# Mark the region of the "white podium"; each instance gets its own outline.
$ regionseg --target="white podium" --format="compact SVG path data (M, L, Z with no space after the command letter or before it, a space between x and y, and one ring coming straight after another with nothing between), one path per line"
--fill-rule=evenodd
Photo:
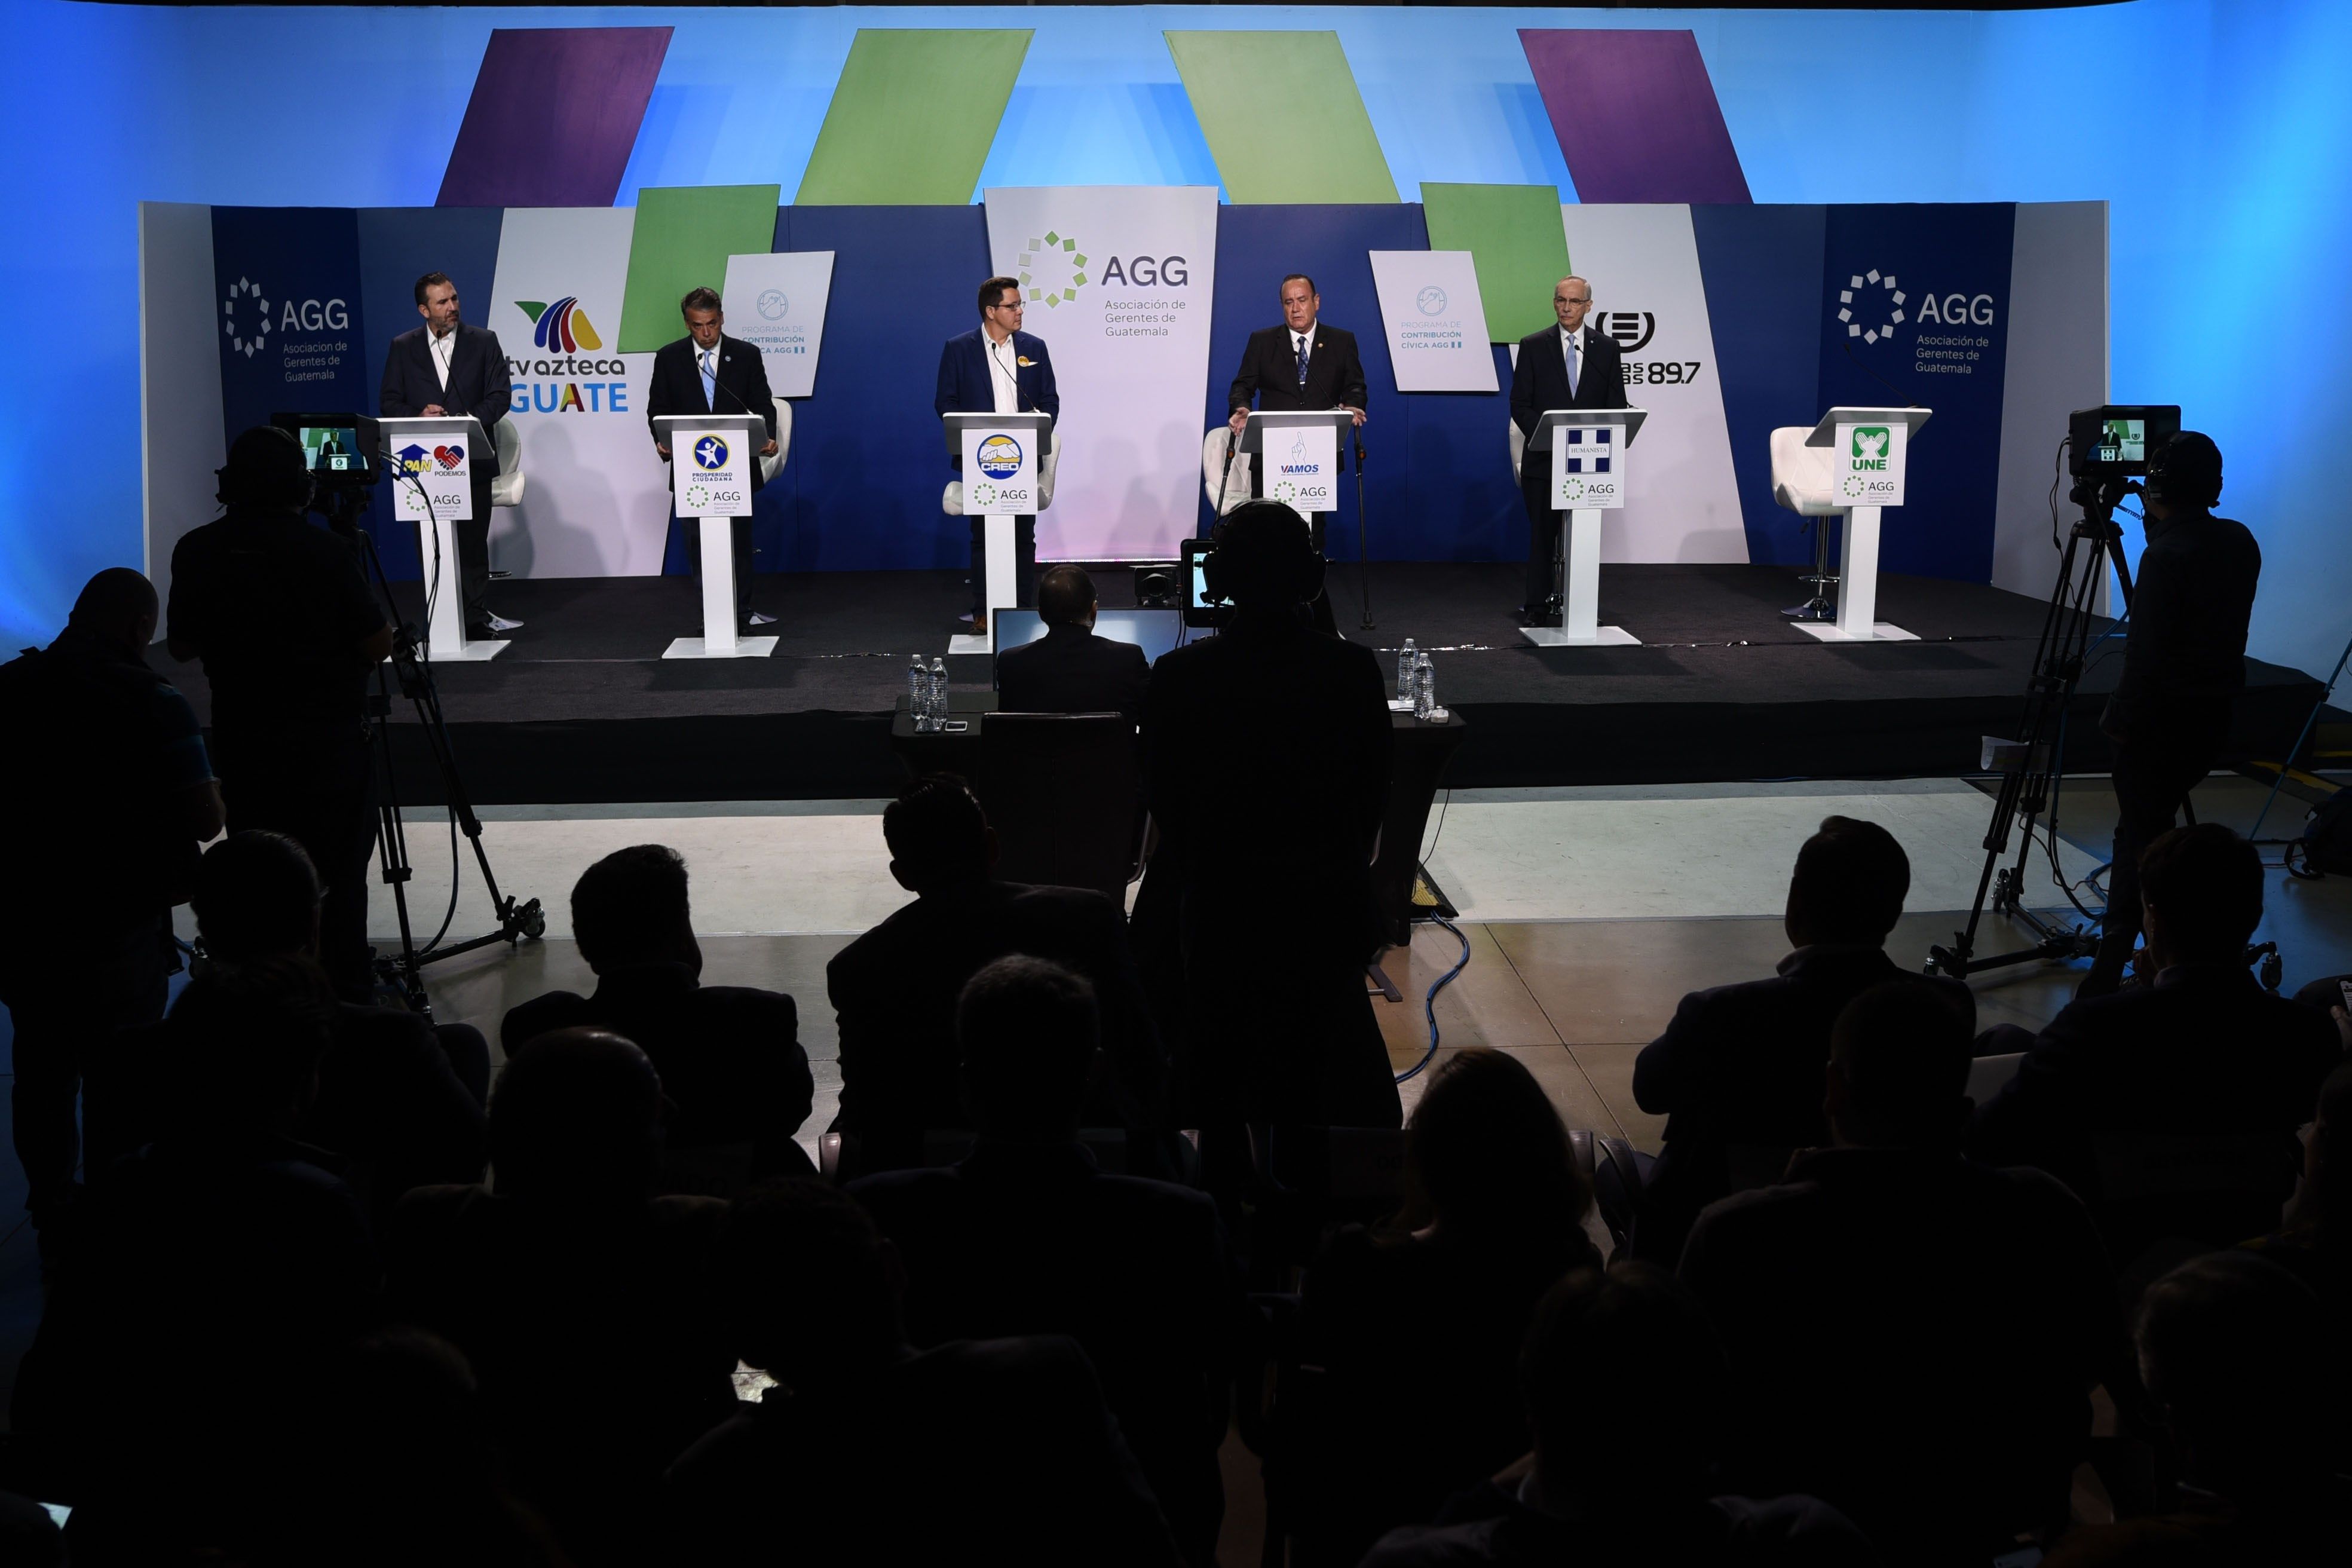
M382 455L393 485L395 516L417 524L427 586L426 652L429 659L451 662L481 662L496 657L510 646L503 639L467 640L458 548L453 523L473 517L471 469L475 456L494 450L480 423L471 416L386 417L379 420Z
M982 516L985 597L980 613L988 625L950 638L950 654L992 654L995 611L1016 604L1018 584L1015 518L1043 510L1038 471L1054 420L1043 413L982 414L950 413L941 416L946 449L961 459L963 514Z
M1916 640L1916 634L1875 619L1876 584L1883 509L1903 505L1908 439L1932 415L1928 408L1840 405L1827 411L1805 440L1807 447L1830 447L1832 493L1845 509L1836 617L1832 622L1794 621L1796 627L1822 641Z
M1339 457L1352 425L1352 415L1345 408L1326 410L1276 411L1251 410L1234 450L1255 458L1261 498L1284 502L1309 521L1315 513L1335 513L1339 509Z
M735 607L732 520L752 512L752 469L771 435L764 418L749 413L663 416L653 420L656 440L670 447L674 509L682 524L699 529L703 637L675 638L662 655L666 658L722 658L768 657L779 644L776 636L741 637Z
M1562 626L1522 626L1522 633L1530 643L1543 647L1638 646L1639 639L1619 626L1598 625L1598 574L1603 512L1623 508L1628 479L1628 450L1646 417L1646 409L1555 409L1543 412L1522 462L1548 461L1551 470L1549 495L1560 521L1559 559L1563 562Z

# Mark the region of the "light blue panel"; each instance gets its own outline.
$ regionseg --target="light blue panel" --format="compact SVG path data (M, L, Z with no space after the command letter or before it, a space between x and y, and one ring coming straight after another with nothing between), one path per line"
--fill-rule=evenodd
M1218 170L1171 55L1155 29L1129 25L1139 12L1089 11L1087 27L1055 26L1058 12L1021 11L1022 22L1001 23L1037 27L977 186L1121 184L1219 185Z

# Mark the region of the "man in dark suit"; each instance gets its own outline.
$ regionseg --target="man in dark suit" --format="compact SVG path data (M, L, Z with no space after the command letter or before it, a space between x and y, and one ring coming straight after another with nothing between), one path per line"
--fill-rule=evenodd
M649 423L659 416L706 414L756 415L765 422L766 439L748 467L754 496L765 482L761 459L776 454L778 418L761 353L755 345L724 335L722 301L717 291L699 286L682 298L681 311L689 334L656 351L646 406ZM752 518L748 512L730 521L735 612L739 621L755 626L772 625L775 617L751 609ZM701 573L699 519L682 520L687 551L696 576ZM656 432L656 448L667 463L673 456Z
M1558 324L1521 339L1513 374L1510 414L1524 436L1534 437L1540 415L1549 410L1626 408L1622 351L1614 340L1583 324L1593 300L1589 282L1572 275L1559 280L1552 298ZM1520 484L1530 529L1528 569L1519 624L1557 625L1561 609L1555 596L1553 572L1561 520L1550 495L1551 454L1529 447L1524 452Z
M472 416L482 425L488 449L469 454L473 517L453 525L458 546L459 584L468 637L481 637L519 628L521 624L495 615L484 605L488 574L487 540L490 516L490 480L499 473L495 428L509 409L511 384L508 363L495 331L462 321L457 288L446 274L434 270L416 279L414 297L425 324L396 336L391 343L379 395L380 415L388 417Z
M1236 439L1245 426L1253 397L1263 410L1278 412L1347 409L1358 428L1367 421L1368 391L1354 334L1319 322L1319 295L1312 279L1303 273L1285 276L1279 288L1284 323L1254 331L1247 342L1238 373L1229 391L1230 426ZM1318 592L1311 609L1317 628L1336 634L1336 625L1327 595ZM1317 512L1308 519L1314 548L1323 552L1328 513ZM1252 467L1252 495L1264 496L1265 466L1263 455Z
M1967 1133L1969 1152L1993 1163L2035 1165L2066 1182L2099 1213L2120 1261L2151 1233L2199 1237L2222 1246L2273 1228L2300 1159L2295 1131L2311 1118L2321 1082L2343 1058L2342 1044L2329 1016L2262 990L2244 963L2244 946L2262 917L2263 872L2259 853L2223 825L2208 823L2167 831L2149 847L2140 864L2148 954L2157 970L2154 984L2072 1003L2041 1033L2012 1079L1975 1117ZM2236 1138L2275 1144L2270 1185L2236 1193L2139 1197L2107 1191L2106 1175L2127 1176L2128 1165L2182 1156L2164 1142L2184 1136ZM2133 1143L2156 1145L2136 1158Z
M1636 1057L1633 1092L1643 1111L1668 1116L1664 1152L1643 1193L1633 1246L1638 1255L1672 1267L1697 1210L1727 1194L1778 1180L1792 1150L1825 1142L1822 1081L1832 1023L1854 995L1902 973L1883 947L1901 913L1909 881L1908 858L1880 825L1832 816L1800 849L1788 893L1783 924L1793 950L1772 977L1685 994L1664 1033ZM1969 992L1956 982L1942 982L1956 1006L1973 1010Z
M1172 1124L1163 1110L1166 1065L1117 906L1097 891L996 881L996 839L969 787L953 775L939 774L911 784L886 811L883 824L893 879L918 897L843 950L827 966L827 984L839 1024L840 1110L832 1129L856 1140L844 1163L867 1172L920 1164L925 1131L971 1126L961 1087L954 1018L964 984L987 963L1014 952L1051 959L1088 980L1100 1001L1105 1049L1086 1104L1087 1125L1127 1129L1129 1171L1154 1176L1175 1172Z
M1095 635L1093 628L1098 608L1092 577L1077 565L1066 563L1049 569L1040 584L1036 599L1047 634L1037 641L1002 651L996 664L1000 710L1015 712L1087 713L1117 711L1139 723L1150 665L1139 647Z
M1170 652L1155 663L1145 699L1147 795L1162 835L1144 894L1155 913L1138 912L1139 942L1180 956L1189 1027L1185 1067L1201 1130L1231 1141L1246 1120L1394 1128L1402 1110L1384 1045L1364 986L1364 967L1383 939L1369 866L1388 795L1392 735L1381 676L1370 649L1315 632L1307 607L1321 588L1324 566L1298 514L1276 501L1252 501L1224 522L1207 568L1210 589L1235 605L1221 635Z
M1076 1135L1100 1032L1092 988L1061 966L1018 954L991 963L964 987L956 1021L965 1097L980 1136L972 1153L953 1168L887 1173L854 1183L848 1190L898 1247L908 1268L907 1330L915 1345L1023 1334L1067 1334L1081 1345L1102 1380L1106 1397L1190 1561L1212 1563L1223 1502L1216 1453L1227 1429L1226 1385L1232 1348L1250 1314L1214 1204L1206 1194L1172 1184L1103 1173Z
M1024 313L1018 281L1006 276L988 279L977 292L982 325L944 343L938 373L934 412L943 416L950 413L1041 413L1058 420L1060 403L1050 357L1043 340L1020 331ZM973 631L985 632L987 607L984 515L969 512L972 603ZM1014 604L1030 605L1035 564L1034 514L1015 517L1016 584ZM960 471L961 457L950 459ZM1042 473L1043 446L1038 455Z

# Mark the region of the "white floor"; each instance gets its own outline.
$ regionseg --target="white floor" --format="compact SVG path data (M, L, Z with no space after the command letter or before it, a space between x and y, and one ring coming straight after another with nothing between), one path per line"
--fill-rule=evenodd
M1958 780L1455 791L1424 838L1423 860L1466 920L1505 921L1757 916L1780 913L1797 848L1828 814L1877 821L1895 834L1912 860L1911 909L1963 909L1972 903L1990 806L1986 795ZM878 801L485 809L483 840L502 890L542 900L551 937L569 936L569 889L587 864L617 847L651 841L671 845L688 860L697 931L709 934L853 934L868 929L908 899L888 876ZM411 922L425 934L438 925L448 898L451 859L446 816L418 812L409 818ZM462 882L454 936L486 929L490 921L481 879L461 838ZM371 891L371 928L381 937L395 931L392 900L378 883ZM2091 869L2090 858L2063 845L2060 861L2073 879ZM2064 900L2040 874L2041 902L2056 908Z

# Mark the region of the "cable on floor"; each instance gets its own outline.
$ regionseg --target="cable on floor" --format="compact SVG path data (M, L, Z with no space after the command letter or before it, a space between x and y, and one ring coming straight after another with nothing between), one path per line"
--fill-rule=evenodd
M1458 976L1470 960L1471 945L1465 933L1443 917L1431 916L1431 921L1454 934L1461 944L1461 954L1454 965L1433 983L1425 997L1425 1013L1429 1032L1429 1044L1423 1057L1411 1068L1396 1076L1395 1081L1401 1085L1421 1073L1433 1059L1439 1046L1440 1031L1434 1014L1434 1002L1439 992Z

